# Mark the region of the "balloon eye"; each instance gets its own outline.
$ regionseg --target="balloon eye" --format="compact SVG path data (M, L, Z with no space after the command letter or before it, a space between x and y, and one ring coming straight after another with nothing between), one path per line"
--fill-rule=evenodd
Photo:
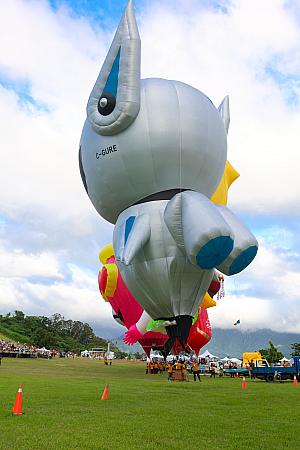
M106 107L108 103L107 99L103 97L104 98L101 98L99 102L100 108L104 108Z
M114 109L116 104L116 100L115 96L109 93L103 93L99 100L98 105L98 110L101 115L105 116L111 114L111 113Z

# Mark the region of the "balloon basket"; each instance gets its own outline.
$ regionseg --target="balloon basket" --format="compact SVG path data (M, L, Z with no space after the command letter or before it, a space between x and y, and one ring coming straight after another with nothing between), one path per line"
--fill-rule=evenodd
M186 373L178 372L173 372L172 377L172 381L183 382L184 382L188 381L188 377Z

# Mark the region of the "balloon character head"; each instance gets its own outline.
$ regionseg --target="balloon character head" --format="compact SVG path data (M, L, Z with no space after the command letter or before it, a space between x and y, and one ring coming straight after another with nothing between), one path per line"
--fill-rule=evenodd
M218 111L207 96L198 90L181 82L156 78L140 80L141 57L140 52L140 39L131 1L129 2L89 99L87 107L87 116L81 138L79 155L81 175L86 191L99 214L110 222L115 223L120 213L130 206L151 197L162 196L169 199L178 191L187 189L200 192L209 198L215 192L224 171L227 151L227 138L226 133L229 123L228 96L224 100ZM181 159L184 163L179 170Z

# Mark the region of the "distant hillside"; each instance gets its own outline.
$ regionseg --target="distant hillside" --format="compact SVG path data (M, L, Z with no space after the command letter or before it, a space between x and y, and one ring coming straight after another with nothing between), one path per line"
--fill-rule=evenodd
M250 332L242 332L238 329L230 330L214 328L213 331L213 336L209 344L204 347L202 351L208 350L212 353L218 356L223 357L227 355L234 357L238 357L242 356L243 352L250 351L254 351L268 347L268 341L272 341L275 346L287 357L290 357L291 349L290 345L296 342L300 342L300 334L288 333L280 333L267 329L263 329Z
M17 311L13 314L0 315L0 339L16 342L26 343L30 345L34 345L40 347L44 347L61 351L68 351L79 352L86 349L90 349L94 347L107 348L108 343L106 340L95 335L89 324L78 321L67 320L59 314L55 314L50 318L39 316L27 316L21 311ZM111 351L119 352L119 349L115 346L111 346Z
M276 347L287 357L290 357L291 350L290 345L296 342L300 342L300 334L286 333L280 333L267 329L263 329L250 332L242 332L238 329L230 330L214 328L213 331L213 336L211 342L201 349L201 353L208 349L211 353L221 357L228 355L232 357L241 357L244 352L249 351L254 351L269 347L268 342L271 340ZM126 345L121 339L115 341L119 349L128 353L143 352L142 347L138 344L131 346Z

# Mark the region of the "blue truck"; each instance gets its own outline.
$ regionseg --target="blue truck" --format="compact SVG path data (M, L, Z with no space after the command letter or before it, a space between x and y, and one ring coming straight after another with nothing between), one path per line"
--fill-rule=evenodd
M270 366L266 359L256 361L254 365L250 369L251 377L261 379L267 382L271 382L275 380L293 380L295 375L298 381L300 381L300 356L294 356L291 361L291 365L287 366L283 365L284 366L272 365Z

